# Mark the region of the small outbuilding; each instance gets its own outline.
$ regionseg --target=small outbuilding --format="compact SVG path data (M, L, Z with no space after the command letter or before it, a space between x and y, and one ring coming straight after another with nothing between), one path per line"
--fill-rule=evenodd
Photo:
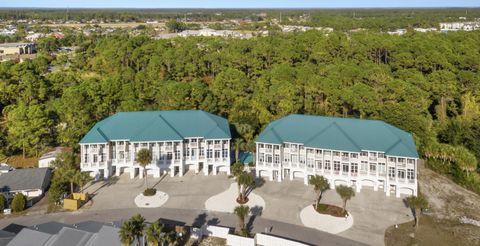
M52 167L52 162L56 159L59 154L67 150L65 149L67 148L59 147L55 147L54 149L42 155L39 159L38 163L38 167L41 168Z

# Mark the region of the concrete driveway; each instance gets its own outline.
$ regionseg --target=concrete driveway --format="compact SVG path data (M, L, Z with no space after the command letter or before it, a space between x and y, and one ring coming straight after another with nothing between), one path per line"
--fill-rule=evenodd
M370 190L364 188L360 193L356 193L355 197L347 203L347 208L354 218L354 226L338 235L340 236L371 245L384 245L384 232L386 228L394 224L402 223L413 219L409 209L404 206L402 199L391 197L386 197L383 192ZM224 174L206 176L202 174L196 174L189 172L182 177L175 177L165 176L156 179L149 177L148 182L150 187L154 187L168 194L169 199L163 208L205 210L205 201L209 198L228 189L233 181ZM297 180L289 181L285 179L282 183L266 181L259 187L255 189L255 193L261 196L266 201L266 208L262 213L262 218L303 226L300 217L300 211L305 207L314 202L315 194L312 187L304 185L302 181ZM85 210L103 210L112 209L135 208L134 198L145 189L144 179L130 179L128 175L123 175L106 182L97 182L86 189L95 195L91 206L86 206ZM328 190L323 195L322 202L341 206L342 202L335 190Z
M233 181L224 174L206 176L202 173L196 174L193 172L188 172L182 177L172 177L165 175L159 178L148 177L148 186L167 193L169 195L169 199L163 207L172 208L195 209L204 209L205 201L212 196L224 191L228 188ZM112 177L107 181L100 181L91 185L85 189L88 193L93 195L93 203L85 208L92 210L100 210L118 208L136 208L134 198L139 194L145 190L144 180L136 178L130 179L129 174L123 174L118 177Z
M406 222L413 219L410 210L404 204L401 198L390 197L386 197L383 192L370 190L365 187L360 193L356 193L354 198L347 202L347 209L353 215L354 223L352 227L346 231L339 233L340 236L351 239L371 245L384 245L384 235L385 229L392 225ZM254 191L266 200L266 208L262 216L269 219L300 225L302 225L299 214L302 209L310 204L313 204L316 196L313 190L313 187L304 185L302 181L295 180L291 181L285 180L282 182L272 182L268 181ZM321 202L341 206L343 202L335 190L327 190L323 195Z

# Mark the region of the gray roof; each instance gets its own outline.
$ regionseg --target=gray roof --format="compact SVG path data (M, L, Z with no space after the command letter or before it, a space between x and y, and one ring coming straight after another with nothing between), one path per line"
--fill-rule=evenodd
M63 229L61 228L68 227L73 228L73 227L67 224L62 223L53 221L45 223L36 225L29 227L30 229L35 230L53 235L58 233Z
M0 246L4 246L8 244L15 236L15 233L10 232L2 230L0 230Z
M38 159L41 160L49 158L56 158L57 155L61 153L62 153L62 152L64 148L62 147L55 147L55 149L44 154Z
M122 245L119 239L119 233L118 235L120 229L109 226L104 225L94 237L93 236L91 241L86 245L91 246L120 246Z
M85 231L93 233L96 233L100 231L102 227L106 226L110 226L111 228L111 222L110 224L94 221L85 221L73 225L73 227L79 230Z
M7 245L8 246L27 246L38 245L42 245L52 236L49 234L25 228L10 241Z
M75 229L74 229L67 227L63 227L59 232L59 233L51 237L45 244L45 246L81 246L86 245L86 244L92 236L92 233Z
M38 189L45 190L48 186L50 182L51 172L50 168L28 168L26 169L17 169L7 173L0 175L0 191L5 192L12 192L26 190L33 190Z

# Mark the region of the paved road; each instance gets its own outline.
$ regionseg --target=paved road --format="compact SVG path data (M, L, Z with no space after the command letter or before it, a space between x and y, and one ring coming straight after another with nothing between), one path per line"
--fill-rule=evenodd
M147 208L130 208L126 209L112 209L97 211L91 210L87 210L76 212L67 212L42 215L28 215L0 220L0 229L11 223L15 223L30 226L43 223L50 221L56 221L69 224L77 223L83 221L92 220L104 222L109 222L116 221L128 218L137 213L141 214L149 221L153 221L159 218L186 222L187 225L193 225L198 226L205 223L233 228L237 226L238 220L233 214L190 209L160 208L151 209ZM272 228L270 234L292 239L313 245L338 245L347 246L366 245L355 241L335 235L291 224L266 219L259 217L255 217L252 224L250 220L251 228L252 232L265 232L265 228Z

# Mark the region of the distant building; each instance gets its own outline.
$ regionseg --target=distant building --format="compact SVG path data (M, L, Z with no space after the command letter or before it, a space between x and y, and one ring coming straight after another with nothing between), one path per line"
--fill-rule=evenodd
M42 155L39 159L38 163L38 167L41 168L52 167L52 162L56 159L58 155L66 150L65 148L61 147L56 147L56 148Z
M471 22L454 22L444 23L440 23L440 30L445 32L446 31L467 31L480 30L480 21L475 21Z
M45 35L46 34L38 33L33 33L28 35L24 38L30 42L35 42L40 38L44 37Z
M34 43L1 43L0 46L0 55L5 55L28 54L32 54L36 53L36 47Z
M402 194L417 195L417 169L418 155L412 135L382 121L301 115L290 115L271 123L262 131L256 140L256 174L272 180L282 181L284 179L300 179L307 185L311 176L320 175L327 178L332 188L341 184L354 187L358 193L364 187L370 187L377 191L381 187L388 197L392 192L398 197Z
M398 29L394 31L391 31L387 32L388 34L393 35L403 35L408 32L407 31L406 29Z
M4 193L7 198L11 198L14 194L19 193L23 194L29 198L33 198L42 196L46 190L50 183L51 174L51 170L48 168L27 168L25 169L16 169L7 173L0 175L0 192Z
M213 171L214 175L221 171L230 174L230 145L231 135L228 120L200 110L171 110L171 111L120 112L97 123L80 142L81 158L81 170L91 172L92 176L101 176L108 177L113 174L118 176L124 171L129 171L131 179L137 174L143 179L143 169L136 161L136 153L143 148L152 151L152 161L147 167L147 173L159 178L162 171L168 172L173 176L177 174L182 177L186 170L193 170L197 173L203 171L206 175Z

